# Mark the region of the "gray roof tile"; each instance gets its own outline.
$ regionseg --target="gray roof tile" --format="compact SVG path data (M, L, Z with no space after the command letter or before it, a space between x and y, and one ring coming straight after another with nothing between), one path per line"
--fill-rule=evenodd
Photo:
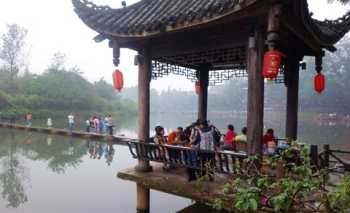
M113 9L107 6L97 6L87 0L72 0L75 10L78 15L89 27L102 34L126 36L141 36L147 33L155 33L163 31L168 27L182 26L185 23L190 23L196 21L200 23L203 19L214 18L230 12L234 10L236 6L246 5L248 2L253 3L259 0L142 0L137 3L127 7L119 9ZM309 17L309 24L313 30L322 41L328 44L333 44L340 40L350 29L350 14L347 14L343 17L334 21L319 21ZM307 6L307 0L303 0Z

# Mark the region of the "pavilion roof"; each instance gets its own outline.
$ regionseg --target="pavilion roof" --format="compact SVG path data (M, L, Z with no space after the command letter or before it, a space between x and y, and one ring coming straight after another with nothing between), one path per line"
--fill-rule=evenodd
M137 36L139 37L151 35L172 28L182 28L212 21L241 9L257 1L255 0L182 0L142 0L135 4L119 9L113 9L107 6L98 6L93 3L86 0L73 0L76 12L83 21L90 27L98 32L118 36Z
M158 34L164 32L168 32L187 28L208 23L230 15L262 1L258 0L142 0L135 4L119 9L113 9L108 6L98 6L87 0L72 0L76 12L86 25L103 35L118 37L146 37ZM341 39L350 29L350 13L337 20L333 21L320 21L312 18L307 7L307 0L301 0L304 8L302 8L306 28L326 47L331 46Z

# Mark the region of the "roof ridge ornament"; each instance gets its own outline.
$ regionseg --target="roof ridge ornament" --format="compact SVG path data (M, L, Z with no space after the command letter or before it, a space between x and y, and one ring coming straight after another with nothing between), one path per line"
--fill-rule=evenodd
M345 21L346 21L350 20L350 11L347 12L347 13L342 16L338 18L333 20L325 19L323 21L315 19L316 21L323 22L329 24L341 24Z
M314 22L317 24L327 26L331 31L332 29L333 33L337 35L337 41L341 39L345 34L349 32L350 28L350 11L349 11L344 15L336 19L332 20L324 19L326 20L322 21L314 19Z
M121 4L124 9L127 5L126 1L123 0L121 3Z
M86 9L88 9L96 11L109 11L113 9L111 7L106 5L104 6L98 6L94 3L90 1L86 0L72 0L73 5L77 8L85 10Z

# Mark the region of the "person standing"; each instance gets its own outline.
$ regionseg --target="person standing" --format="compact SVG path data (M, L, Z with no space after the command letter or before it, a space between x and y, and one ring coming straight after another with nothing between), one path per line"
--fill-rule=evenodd
M97 116L95 116L93 120L95 128L95 133L98 134L99 134L99 133L100 127L99 129L100 124L99 120Z
M235 150L235 145L234 143L236 135L234 128L235 127L231 124L230 123L227 127L227 131L224 138L224 144L222 148L224 150Z
M102 120L102 117L97 118L99 119L99 128L100 134L103 134L105 130L105 123L103 118Z
M195 165L196 167L199 165L198 152L199 145L200 141L200 124L198 119L197 121L193 123L185 130L187 133L187 135L189 142L187 146L191 148L192 150L188 152L189 154L186 158L188 159L185 159L191 163L189 164ZM193 168L188 168L186 169L188 177L188 181L193 181L197 179L198 177L198 170Z
M87 119L85 122L86 132L89 133L90 133L90 128L91 126L90 119Z
M26 114L25 117L27 127L31 127L32 123L32 112L31 114L30 112Z
M190 145L194 148L197 148L199 144L200 138L200 121L196 121L196 122L192 124L191 132L189 137L190 141Z
M114 125L113 124L112 116L109 114L107 115L106 115L105 119L105 123L106 127L108 130L110 136L113 136L114 133L113 132Z
M247 127L244 127L243 129L242 127L241 134L236 136L235 139L236 151L241 151L246 152L247 150Z
M214 131L212 127L211 129L206 120L200 122L200 131L199 152L199 156L201 164L201 175L203 175L207 174L209 177L210 181L213 181L214 179L215 161L215 150Z
M52 128L53 124L52 119L50 118L47 119L47 124L48 128Z
M75 121L74 120L74 115L72 111L68 116L68 125L70 132L72 132L74 128Z

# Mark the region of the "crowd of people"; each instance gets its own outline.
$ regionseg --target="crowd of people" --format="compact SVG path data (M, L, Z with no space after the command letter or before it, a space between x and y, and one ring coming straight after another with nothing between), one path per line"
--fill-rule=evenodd
M153 142L160 145L168 145L181 146L200 149L200 150L219 151L224 151L224 150L240 152L246 152L247 132L247 127L243 127L238 135L235 129L232 124L227 125L227 128L225 134L221 134L221 132L212 124L208 121L197 120L185 129L183 127L179 127L174 131L170 131L166 137L165 132L163 126L155 126L155 134L153 138ZM289 145L284 141L280 141L275 137L273 129L267 129L267 130L263 137L263 145L262 149L264 155L271 155L276 154L279 150L284 149Z
M153 138L154 143L162 145L168 145L181 146L201 149L202 150L217 151L222 150L243 151L245 150L238 150L237 147L238 142L239 143L245 144L247 139L246 135L247 133L247 129L245 126L242 130L242 133L238 135L236 133L233 125L228 125L226 134L221 134L219 130L212 124L208 121L204 120L198 120L189 126L184 129L183 127L179 127L174 131L170 131L166 138L164 128L161 126L155 126L155 134Z
M114 133L114 127L115 127L113 123L112 117L109 113L104 116L93 116L86 120L85 123L85 131L89 133L92 132L98 134L106 134L113 135ZM75 128L76 121L75 120L75 116L73 112L72 112L67 115L68 124L68 129L71 133ZM31 112L29 112L24 115L25 124L27 127L31 127L33 118L33 116ZM52 128L53 126L53 120L50 116L47 120L46 124L48 128Z
M186 128L179 127L174 131L170 131L166 137L165 134L165 129L161 126L155 126L155 134L153 138L153 143L160 145L177 146L188 147L198 151L198 156L194 156L194 158L199 159L202 164L213 164L215 161L215 151L225 151L246 152L247 146L247 127L243 127L240 133L237 134L233 125L231 124L227 125L226 133L221 135L220 131L209 121L203 120L198 120ZM273 129L268 129L263 137L263 144L262 149L264 155L273 155L288 147L288 144L279 140L275 137ZM189 169L189 179L191 180L195 179L194 172ZM168 153L170 158L178 157L173 153ZM164 164L164 169L170 169L171 165Z
M86 120L85 124L86 128L86 132L94 132L97 134L101 134L108 133L109 135L113 135L113 130L114 126L112 121L112 117L110 114L106 114L104 117L98 116L94 116L89 119Z

